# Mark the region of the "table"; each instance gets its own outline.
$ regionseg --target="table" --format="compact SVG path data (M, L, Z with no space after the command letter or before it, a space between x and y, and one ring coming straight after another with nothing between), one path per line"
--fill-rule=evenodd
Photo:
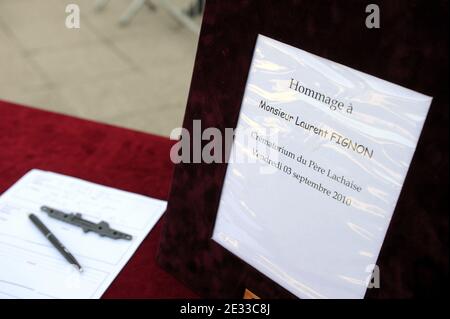
M15 183L19 178L32 168L47 170L80 178L96 183L144 195L166 200L169 192L173 167L169 154L173 141L163 137L143 133L50 112L35 109L7 102L0 101L0 193L2 193ZM163 217L143 242L135 254L105 293L103 298L196 298L193 292L159 267L156 263L155 258L157 252Z

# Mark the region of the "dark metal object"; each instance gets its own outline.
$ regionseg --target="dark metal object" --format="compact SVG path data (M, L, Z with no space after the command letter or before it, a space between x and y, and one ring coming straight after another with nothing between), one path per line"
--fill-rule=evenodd
M114 239L120 239L131 240L132 236L128 234L110 228L108 223L104 221L99 222L97 224L87 220L83 219L81 213L71 213L69 214L46 206L42 206L41 209L43 212L47 213L49 217L77 226L82 228L85 233L92 231L104 237L108 237Z

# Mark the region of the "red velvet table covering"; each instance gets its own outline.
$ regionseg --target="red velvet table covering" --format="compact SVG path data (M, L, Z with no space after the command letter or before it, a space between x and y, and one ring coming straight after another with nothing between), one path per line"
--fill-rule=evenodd
M56 172L127 191L166 200L169 192L173 166L170 160L169 152L173 142L166 138L35 109L0 101L0 194L5 191L27 172L34 168ZM137 251L106 292L102 298L191 298L197 295L176 280L157 265L155 260L163 218L149 234Z

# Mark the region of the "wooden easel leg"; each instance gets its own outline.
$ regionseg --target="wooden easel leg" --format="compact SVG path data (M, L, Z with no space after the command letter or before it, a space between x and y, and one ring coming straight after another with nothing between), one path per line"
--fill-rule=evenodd
M118 23L122 26L128 25L133 17L134 17L141 8L146 4L146 0L133 0L131 4L120 18Z

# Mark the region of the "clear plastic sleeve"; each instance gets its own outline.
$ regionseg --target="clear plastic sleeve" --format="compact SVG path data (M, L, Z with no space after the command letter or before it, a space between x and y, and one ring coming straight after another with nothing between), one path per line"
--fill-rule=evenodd
M363 298L368 285L375 285L382 270L376 269L376 262L424 122L431 102L431 98L271 39L260 35L257 41L223 188L213 236L215 241L300 298Z

